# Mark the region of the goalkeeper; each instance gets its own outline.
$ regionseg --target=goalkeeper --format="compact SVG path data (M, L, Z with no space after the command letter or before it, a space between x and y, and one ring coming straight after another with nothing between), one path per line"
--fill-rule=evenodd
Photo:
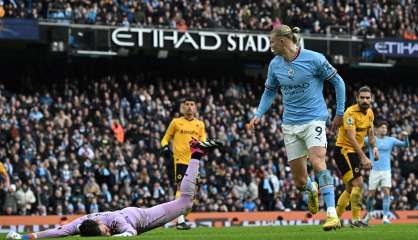
M79 234L82 236L117 236L121 237L134 236L153 229L171 221L178 217L179 215L184 214L192 208L198 175L201 157L211 150L220 147L222 143L217 140L209 140L204 142L196 141L192 141L189 146L191 153L191 157L186 172L180 186L181 195L178 199L149 208L128 207L114 212L103 212L95 213L83 216L67 224L55 228L40 232L21 235L15 232L9 232L7 236L7 240L21 239L56 238Z

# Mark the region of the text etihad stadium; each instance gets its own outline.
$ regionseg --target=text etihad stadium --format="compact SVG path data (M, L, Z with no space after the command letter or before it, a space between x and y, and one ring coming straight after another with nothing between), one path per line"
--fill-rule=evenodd
M112 33L112 40L113 44L122 47L156 48L169 49L198 50L213 51L228 51L251 52L267 52L269 49L269 36L265 34L233 33L222 33L206 31L188 31L184 32L173 30L156 29L136 28L130 28L125 27L115 29Z

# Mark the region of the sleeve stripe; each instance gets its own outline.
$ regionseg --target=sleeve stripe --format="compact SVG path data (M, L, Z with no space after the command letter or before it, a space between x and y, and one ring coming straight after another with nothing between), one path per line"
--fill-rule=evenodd
M337 74L337 70L335 70L331 75L326 78L325 77L325 81L327 81L331 79Z

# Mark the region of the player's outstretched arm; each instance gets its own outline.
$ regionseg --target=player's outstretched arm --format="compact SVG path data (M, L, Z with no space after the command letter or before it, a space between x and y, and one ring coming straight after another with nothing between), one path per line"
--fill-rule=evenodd
M408 132L404 131L401 132L401 133L403 140L401 141L395 138L393 138L394 142L394 144L395 146L409 148L410 144L408 134Z
M15 232L9 232L6 238L8 240L26 239L27 240L31 239L52 238L58 238L65 237L71 235L77 234L79 233L78 226L82 221L83 220L79 218L67 224L51 229L39 232L26 234L19 234Z
M253 129L255 128L255 124L256 125L260 122L261 118L264 114L270 107L274 100L276 95L276 89L267 85L266 85L265 89L258 107L254 117L251 120L249 124L250 128Z
M344 112L345 104L345 97L346 99L345 92L345 84L343 80L340 75L337 73L330 79L330 83L334 86L336 93L336 106L337 104L336 111L336 115L332 123L331 130L335 131L342 125Z
M161 141L161 151L160 153L164 156L165 160L170 161L172 158L172 152L169 146L169 143L172 138L173 138L175 131L175 120L173 119L170 123L162 140Z
M265 112L269 109L275 98L277 90L279 86L279 84L275 77L273 72L274 64L274 59L270 64L268 69L267 78L267 79L265 83L265 88L258 107L254 117L250 120L249 125L250 129L254 129L255 125L259 124L260 121Z
M175 132L175 120L173 119L170 123L168 127L162 140L161 141L161 147L163 147L168 146L169 142L173 137Z

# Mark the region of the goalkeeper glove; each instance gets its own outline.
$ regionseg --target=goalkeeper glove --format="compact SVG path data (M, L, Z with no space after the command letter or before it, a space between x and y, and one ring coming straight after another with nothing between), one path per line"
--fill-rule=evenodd
M170 159L172 158L172 152L169 147L170 146L166 145L162 147L161 154L165 157L163 158Z

